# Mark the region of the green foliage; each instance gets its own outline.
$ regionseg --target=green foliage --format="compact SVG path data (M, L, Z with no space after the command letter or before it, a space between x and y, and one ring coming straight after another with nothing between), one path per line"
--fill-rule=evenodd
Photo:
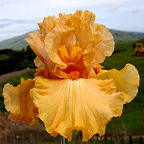
M10 57L4 54L0 54L0 61L3 61L8 59Z
M6 50L1 50L0 53L0 75L3 74L14 71L20 70L26 68L26 67L33 68L35 67L33 61L34 58L36 57L32 50L31 50L29 46L27 46L27 48L20 51Z

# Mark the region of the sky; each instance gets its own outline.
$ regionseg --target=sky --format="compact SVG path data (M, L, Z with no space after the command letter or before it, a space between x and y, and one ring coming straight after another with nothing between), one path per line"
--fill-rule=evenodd
M53 15L57 17L59 13L74 13L77 9L88 10L94 12L96 16L96 18L95 22L98 23L106 25L106 27L113 29L120 30L129 31L140 32L144 32L144 0L0 0L0 41L14 37L34 30L38 29L38 27L37 23L42 21L44 17L46 17L50 15L52 16Z

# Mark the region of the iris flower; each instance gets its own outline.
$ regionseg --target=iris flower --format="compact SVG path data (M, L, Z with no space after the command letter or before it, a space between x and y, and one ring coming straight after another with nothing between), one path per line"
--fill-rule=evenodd
M21 83L16 88L9 84L5 84L3 91L4 101L6 109L10 112L9 118L17 122L22 121L28 124L37 125L39 117L44 122L46 130L49 133L53 136L57 136L59 134L71 140L73 130L78 130L82 131L83 137L83 141L87 141L95 134L104 135L105 133L106 124L114 117L121 116L124 103L128 103L134 99L138 91L139 81L139 75L137 70L132 64L127 64L123 69L119 71L115 69L108 70L104 70L100 64L104 61L106 57L110 56L114 50L114 41L112 35L105 26L95 23L95 16L92 12L79 10L72 14L59 14L59 18L52 16L45 17L42 23L38 23L41 34L37 31L30 33L28 38L25 39L37 56L37 57L34 61L37 67L36 71L35 78L26 80L21 79Z

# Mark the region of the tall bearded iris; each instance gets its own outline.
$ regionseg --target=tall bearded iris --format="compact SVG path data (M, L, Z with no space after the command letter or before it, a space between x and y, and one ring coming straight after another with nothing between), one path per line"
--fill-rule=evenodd
M107 123L114 117L120 116L122 113L123 105L134 99L138 91L139 81L139 76L138 72L134 66L128 63L123 69L119 71L115 69L107 70L102 70L102 66L100 64L105 60L106 56L110 56L114 49L114 43L112 35L105 26L94 23L95 19L95 15L88 11L82 11L80 10L75 13L66 15L59 14L59 18L52 16L44 18L43 22L39 23L40 33L36 31L30 34L26 40L37 56L34 62L37 67L37 71L33 80L30 79L25 81L22 78L21 84L15 87L9 84L5 84L3 92L6 109L10 112L9 118L15 121L23 121L29 124L38 124L38 117L44 122L46 130L49 133L53 136L57 136L59 134L67 138L70 142L73 130L81 130L83 134L83 141L87 141L89 139L95 134L104 135L106 126Z

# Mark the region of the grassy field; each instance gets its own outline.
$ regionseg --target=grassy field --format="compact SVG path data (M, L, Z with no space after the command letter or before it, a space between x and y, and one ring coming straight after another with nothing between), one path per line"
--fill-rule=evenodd
M7 58L10 57L4 54L0 54L0 61L3 60L9 59Z
M119 141L113 140L115 141L108 140L107 142L103 141L96 141L89 144L129 144L129 140L124 140L126 141L120 140ZM41 142L43 143L39 142L32 142L28 144L60 144L60 142ZM131 142L133 142L133 144L139 144L140 142L140 140L139 139L135 139ZM70 143L66 142L66 144L85 144L87 143L78 142Z
M125 105L124 107L124 111L123 115L119 118L113 118L111 122L108 124L107 129L107 133L113 135L135 135L144 134L144 57L140 57L132 56L132 55L134 51L132 47L133 43L134 42L128 42L122 44L116 45L116 49L118 49L124 50L118 53L114 53L111 57L107 58L107 59L103 64L105 69L108 69L115 68L120 70L121 69L126 65L124 64L130 63L134 65L138 70L140 75L140 83L138 95L136 97L131 103Z
M125 105L124 107L124 111L121 117L117 118L113 118L111 122L108 123L106 130L107 135L116 135L120 136L131 135L144 135L144 57L140 57L132 56L132 54L134 51L133 47L132 49L133 41L129 41L131 42L127 42L116 45L116 50L114 54L110 57L106 59L104 63L103 62L104 69L110 69L115 68L119 70L123 68L126 65L124 64L130 63L134 65L138 69L140 76L140 83L139 92L135 99L130 103ZM2 89L5 83L9 82L10 83L16 86L20 81L20 76L24 77L24 79L33 78L34 71L30 71L32 72L25 73L19 76L12 78L9 79L1 83L0 84L0 96L1 100L0 107L1 110L5 110L4 109L2 94ZM29 143L32 144L56 144L54 143Z

